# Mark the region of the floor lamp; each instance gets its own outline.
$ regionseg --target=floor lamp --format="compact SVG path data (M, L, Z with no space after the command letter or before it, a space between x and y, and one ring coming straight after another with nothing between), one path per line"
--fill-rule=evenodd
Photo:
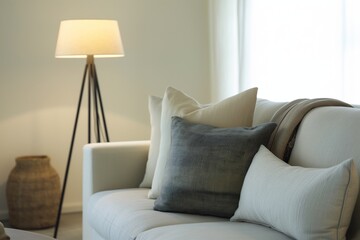
M123 46L117 21L111 20L67 20L61 22L59 32L55 54L57 58L85 58L87 59L81 85L80 92L72 135L68 156L60 201L58 209L53 238L57 238L62 209L70 166L74 143L77 129L79 115L86 84L87 82L88 106L88 143L92 143L92 129L94 126L95 136L95 141L99 142L103 141L110 142L101 95L94 59L100 57L119 57L124 56ZM91 122L94 117L94 123Z

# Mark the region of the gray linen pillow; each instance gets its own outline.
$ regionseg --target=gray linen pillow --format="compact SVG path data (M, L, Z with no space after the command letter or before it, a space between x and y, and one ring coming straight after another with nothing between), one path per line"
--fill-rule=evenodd
M250 128L219 128L207 125L192 123L179 117L172 117L170 155L166 166L160 195L155 202L154 206L154 210L165 211L180 212L196 214L209 215L230 218L234 213L237 208L241 189L246 173L254 156L261 145L266 145L276 125L275 123L268 123Z

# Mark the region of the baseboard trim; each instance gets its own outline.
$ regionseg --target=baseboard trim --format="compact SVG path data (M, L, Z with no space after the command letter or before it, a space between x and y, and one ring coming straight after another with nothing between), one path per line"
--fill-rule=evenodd
M80 202L76 203L64 204L62 211L62 213L75 213L82 212L82 204L83 203Z
M82 212L82 204L80 201L79 203L75 203L65 204L63 205L62 212L63 214L70 213L77 213ZM9 216L8 210L0 210L0 220L6 220L10 217Z

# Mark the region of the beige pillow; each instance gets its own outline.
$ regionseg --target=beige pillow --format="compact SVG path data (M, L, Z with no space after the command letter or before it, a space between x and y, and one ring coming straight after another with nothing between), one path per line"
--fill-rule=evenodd
M215 104L209 105L205 107L189 96L180 91L170 87L165 90L165 92L162 103L161 124L161 133L159 155L157 160L156 167L151 189L149 192L149 198L156 198L159 196L160 192L166 164L169 154L171 139L171 117L176 116L181 117L195 123L206 124L218 127L248 127L252 126L253 115L256 102L257 92L257 88L253 88L226 99Z
M291 166L279 159L262 145L254 158L245 178L240 197L239 206L231 220L232 221L242 221L260 224L273 228L287 235L296 239L336 239L340 240L345 239L346 232L350 223L358 192L359 185L357 171L353 160L347 160L335 166L328 168L307 168Z
M159 151L160 139L160 123L161 117L162 101L162 97L153 96L149 96L148 101L148 106L150 118L151 130L150 144L147 163L144 178L139 187L150 188L152 183L153 178Z

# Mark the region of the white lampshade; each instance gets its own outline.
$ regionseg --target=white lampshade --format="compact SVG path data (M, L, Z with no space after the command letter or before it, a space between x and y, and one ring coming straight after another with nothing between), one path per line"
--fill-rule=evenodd
M58 58L84 58L90 55L97 57L119 57L124 56L124 52L117 20L66 20L61 22L58 37L55 56Z

